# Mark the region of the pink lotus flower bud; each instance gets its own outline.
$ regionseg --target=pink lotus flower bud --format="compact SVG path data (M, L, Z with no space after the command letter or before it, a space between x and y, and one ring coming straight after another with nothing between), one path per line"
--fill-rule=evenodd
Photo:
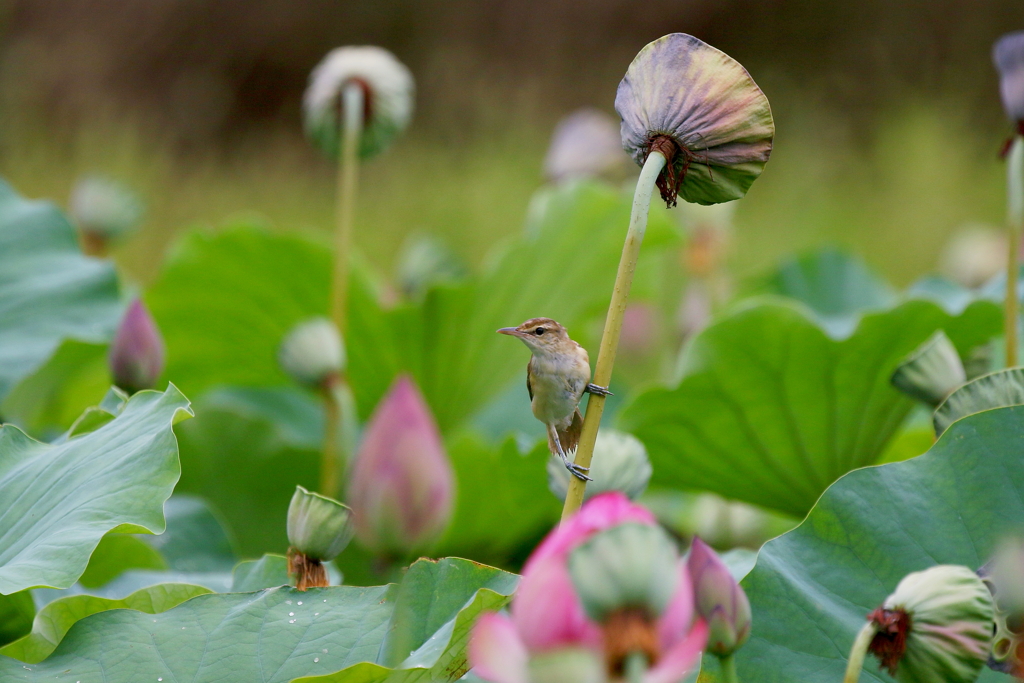
M993 60L1000 77L1000 91L1005 112L1024 134L1024 31L1017 31L1003 35L995 44L993 50Z
M353 464L348 491L348 502L353 510L357 539L379 556L401 557L425 548L439 537L446 527L452 514L454 491L454 473L444 449L436 422L411 378L403 375L396 380L372 416Z
M603 675L621 678L622 656L627 655L614 630L589 619L574 586L569 569L569 557L575 549L602 531L625 524L656 526L653 515L618 492L610 492L595 497L583 505L580 512L557 528L537 547L524 566L522 578L511 606L511 616L485 615L474 629L469 648L470 662L479 676L495 683L545 683L557 670L562 681L602 680L604 676L594 679L594 662L604 665ZM676 586L665 608L653 622L646 624L649 629L645 640L650 646L645 683L674 683L682 679L688 669L696 662L708 634L703 620L694 621L692 584L685 563L679 562ZM618 623L613 614L606 625Z
M108 358L109 367L115 384L122 389L130 393L154 387L164 368L165 358L165 349L162 337L150 313L140 299L136 298L127 309L111 345Z
M694 587L697 612L709 623L708 651L720 657L730 655L744 643L749 636L751 624L751 611L748 598L716 553L696 536L692 544L688 564Z

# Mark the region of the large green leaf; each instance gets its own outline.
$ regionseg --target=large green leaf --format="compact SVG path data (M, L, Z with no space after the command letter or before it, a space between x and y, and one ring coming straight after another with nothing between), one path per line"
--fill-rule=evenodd
M684 351L680 385L674 389L654 389L641 395L622 414L622 425L645 442L654 467L652 485L710 490L731 498L802 516L833 481L852 469L877 462L887 444L914 404L890 385L890 376L899 362L938 329L943 329L962 353L999 332L1000 310L991 302L975 302L956 317L929 301L910 301L883 312L865 314L849 337L836 341L797 304L756 298L738 307L700 333Z
M0 180L0 401L18 384L45 363L65 338L89 342L103 342L109 339L118 321L121 309L116 275L112 263L82 256L74 229L51 202L25 200L4 181Z
M1003 535L1024 530L1024 473L1020 455L1024 446L1024 407L1016 406L974 414L953 424L926 455L902 462L853 471L830 487L799 527L762 547L755 567L742 583L752 603L753 629L750 640L737 655L740 678L761 683L833 683L842 679L850 647L868 612L878 607L907 573L938 564L961 564L976 569L986 562ZM869 657L861 681L891 681ZM985 670L981 681L1008 680L1004 676ZM712 674L718 667L711 661L706 668Z
M185 495L174 495L165 503L166 530L161 535L148 535L139 537L158 551L170 569L182 572L214 572L231 571L237 561L229 534L219 515L200 497Z
M48 658L32 666L0 656L0 679L14 681L50 681L58 674L62 680L101 680L112 683L146 680L221 681L225 683L284 682L300 677L333 674L322 681L411 680L456 681L466 670L465 647L471 622L481 611L504 607L516 583L516 576L454 557L437 562L421 560L410 568L401 585L364 588L345 586L298 591L287 586L250 593L200 595L166 612L151 615L131 610L108 610L76 622ZM401 658L396 668L388 665Z
M522 345L495 334L495 330L540 315L557 318L579 336L583 321L601 312L607 304L629 217L630 198L607 186L584 183L558 189L545 203L533 234L515 238L493 257L483 273L457 284L439 285L428 292L421 302L400 304L390 311L380 307L364 273L353 277L347 340L348 369L361 416L368 416L399 371L413 373L441 427L446 432L462 424L522 372L529 355ZM212 236L201 232L187 237L146 299L166 336L169 362L167 373L191 396L216 385L274 385L288 382L276 363L276 350L286 332L301 319L326 313L330 255L326 248L295 236L276 235L243 225ZM648 250L673 239L676 234L662 211L654 211L648 231Z
M999 407L1024 404L1024 368L1006 368L977 378L963 385L951 393L934 412L933 421L936 435L940 435L955 421L967 415Z
M164 529L163 502L169 497L180 472L173 423L191 414L187 399L172 385L163 393L153 391L139 392L127 403L120 415L97 430L55 445L34 441L14 426L0 426L0 500L5 501L0 513L0 593L7 594L34 586L67 587L74 583L86 568L90 556L104 534L111 530L160 533Z

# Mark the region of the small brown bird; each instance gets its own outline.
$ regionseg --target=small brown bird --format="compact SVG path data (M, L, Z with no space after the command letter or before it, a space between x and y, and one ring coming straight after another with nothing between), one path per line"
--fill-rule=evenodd
M571 339L563 326L550 318L533 318L516 327L501 328L496 332L520 338L530 349L533 355L527 366L527 386L534 416L546 425L550 452L560 457L568 471L582 480L591 480L585 474L589 468L579 467L568 458L568 453L575 450L579 441L583 420L578 405L584 392L606 396L612 394L606 388L590 383L591 373L588 354L580 345Z

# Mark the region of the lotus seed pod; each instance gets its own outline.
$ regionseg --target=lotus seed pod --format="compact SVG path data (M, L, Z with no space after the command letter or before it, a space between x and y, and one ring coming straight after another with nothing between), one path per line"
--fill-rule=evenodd
M594 651L584 648L566 648L559 650L537 654L530 658L528 683L606 683L608 679L604 663Z
M584 501L609 491L620 491L631 499L636 499L645 491L652 474L652 468L645 448L641 442L632 435L610 429L599 430L589 474L593 480L587 487ZM571 475L557 457L551 456L547 462L548 487L559 500L564 500L570 483Z
M597 109L583 108L572 113L561 120L556 127L544 163L544 174L550 182L560 183L576 179L597 176L610 172L621 166L624 159L617 122L611 116Z
M287 532L290 545L310 558L323 562L332 560L339 555L349 543L354 533L351 516L351 510L346 506L330 498L307 490L301 486L297 486L289 507L287 519Z
M446 282L456 282L466 277L468 270L465 265L449 247L432 235L418 235L406 240L399 257L397 271L397 283L403 294L410 299L420 299L431 286Z
M627 609L639 609L651 620L657 619L666 609L679 583L679 557L673 542L660 526L626 523L600 532L575 549L570 555L568 565L573 584L588 617L599 623L605 623L614 612Z
M897 368L891 378L891 383L902 392L935 408L950 394L967 381L966 371L955 347L943 331L938 330L906 359Z
M940 565L906 575L880 608L868 616L877 629L868 649L880 660L882 666L903 683L970 683L976 680L989 655L993 629L993 602L988 589L974 571L962 566Z
M969 288L981 287L1001 272L1005 265L1008 243L1005 231L985 224L970 224L958 229L943 249L939 262L939 269L942 274L962 285Z
M142 205L134 193L120 183L109 179L93 176L89 176L78 181L73 188L69 203L69 210L74 220L83 232L105 241L109 241L123 236L137 228L143 213Z
M414 95L414 83L411 72L388 51L376 46L339 47L328 53L312 72L304 98L304 121L307 134L328 156L335 157L339 155L342 103L342 92L347 85L356 83L363 91L363 127L359 147L359 155L363 158L372 157L387 147L395 137L407 127L412 118Z
M1009 119L1018 125L1024 135L1024 31L1017 31L1003 35L995 44L993 50L993 60L1000 77L1000 91L1004 109Z
M120 324L110 348L108 359L108 363L114 383L126 392L130 393L153 388L163 371L165 360L165 349L163 340L154 320L148 310L140 299L136 298L129 306Z
M774 134L774 124L768 100L744 68L731 57L689 35L673 33L652 42L642 49L630 65L616 93L615 107L621 118L621 139L624 148L641 167L653 149L661 152L669 162L657 182L667 206L675 206L677 194L689 203L714 204L741 198L760 174L771 153Z
M298 324L284 338L278 352L278 360L282 368L292 379L301 384L313 387L326 387L345 368L346 356L343 341L335 325L327 318L314 318Z
M696 611L708 622L709 632L706 650L719 657L729 656L743 645L749 636L751 625L751 610L748 598L717 554L699 538L694 537L687 563L694 588Z
M1020 539L1007 539L1000 546L993 559L978 572L994 597L995 626L989 663L990 668L1007 673L1020 675L1023 671L1021 657L1024 652L1024 541Z

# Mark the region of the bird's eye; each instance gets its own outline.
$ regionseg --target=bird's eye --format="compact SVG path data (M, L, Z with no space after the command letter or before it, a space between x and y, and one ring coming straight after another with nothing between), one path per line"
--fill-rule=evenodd
M539 327L535 329L535 333L538 337L539 336L543 335L545 331L546 331L544 327Z

